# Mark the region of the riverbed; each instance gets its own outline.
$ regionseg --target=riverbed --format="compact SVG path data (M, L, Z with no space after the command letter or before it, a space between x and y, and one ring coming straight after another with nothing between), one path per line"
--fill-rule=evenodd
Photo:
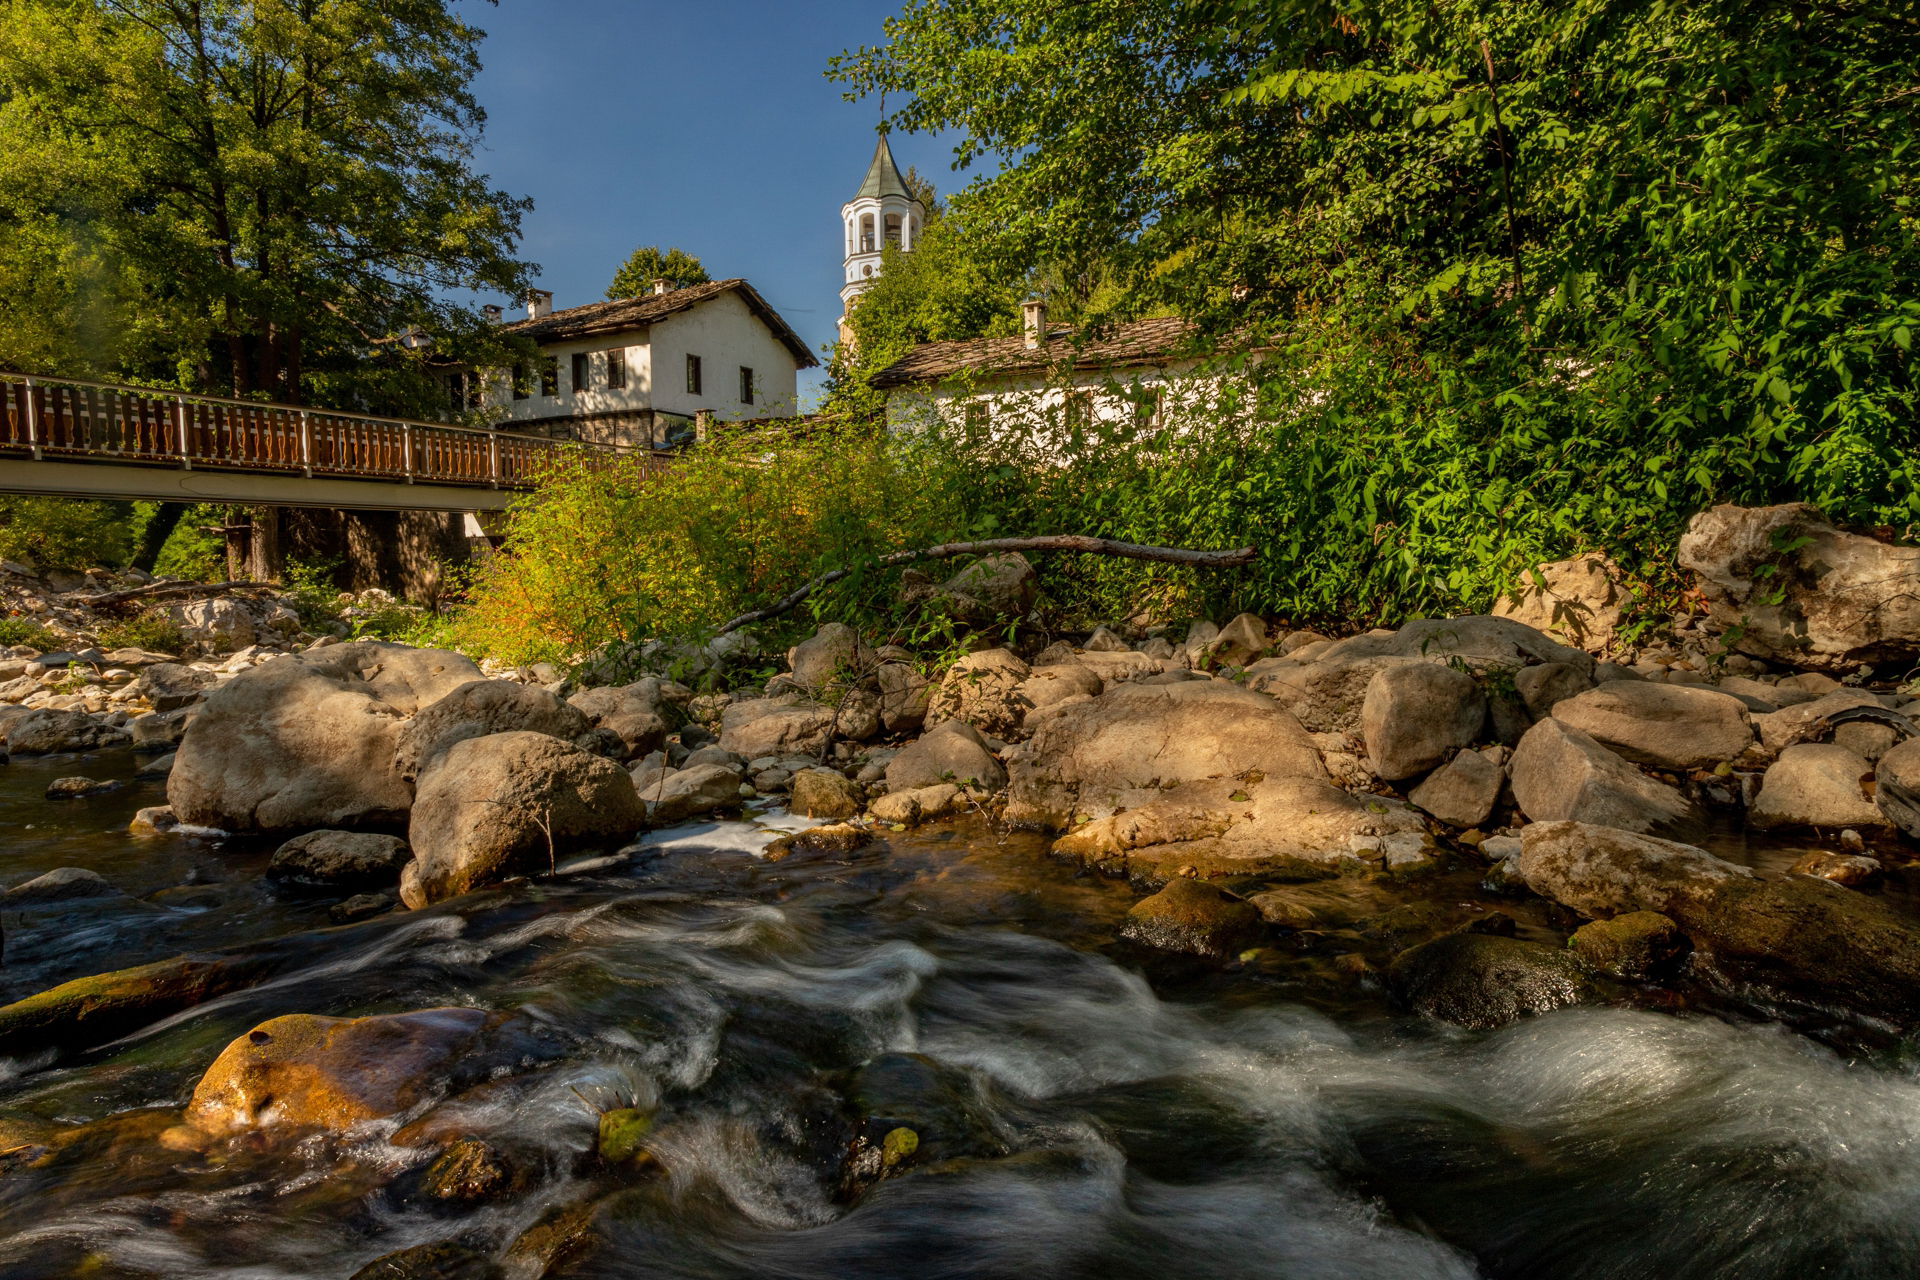
M0 1277L343 1277L398 1249L451 1240L472 1260L442 1274L540 1275L549 1257L532 1246L557 1222L591 1222L550 1275L716 1277L1532 1277L1883 1276L1920 1270L1920 1083L1906 1049L1796 1029L1701 990L1632 991L1486 1033L1468 1033L1397 1013L1371 970L1343 959L1395 941L1375 925L1282 941L1227 967L1144 955L1115 940L1137 890L1048 858L1044 840L968 818L892 835L854 853L765 860L756 852L791 820L777 812L657 833L626 857L348 926L329 923L333 896L282 887L264 876L272 844L203 835L130 836L133 811L163 801L161 784L132 781L133 755L17 760L0 774L0 886L67 865L97 870L120 895L0 911L9 1001L71 978L175 955L297 938L297 958L264 982L61 1064L9 1063L0 1084L0 1130L35 1135L0 1152ZM222 1047L266 1018L293 1012L360 1016L444 1005L518 1011L545 1031L547 1049L402 1115L338 1137L183 1154L159 1142ZM513 1192L453 1212L412 1192L435 1147L422 1132L480 1137L520 1172ZM911 1117L935 1158L851 1190L844 1173L847 1142L864 1114ZM1522 937L1565 937L1542 905L1487 896L1465 863L1419 890L1435 911L1511 914ZM592 1157L599 1113L622 1106L654 1113L644 1165L610 1172ZM48 780L72 773L130 780L120 790L74 802L42 799ZM1796 846L1721 834L1717 851L1771 867L1790 861Z

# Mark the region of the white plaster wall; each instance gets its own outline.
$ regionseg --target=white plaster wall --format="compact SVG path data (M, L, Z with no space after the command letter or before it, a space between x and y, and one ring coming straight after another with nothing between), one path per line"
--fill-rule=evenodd
M531 393L525 400L511 398L509 375L501 373L495 382L494 403L506 410L506 422L551 418L555 416L643 410L651 407L647 362L645 358L650 337L646 327L634 331L542 346L542 355L558 358L558 396L541 395L539 368L529 370L526 383ZM622 390L607 389L607 351L615 346L626 351L627 370L626 387ZM585 351L589 358L588 388L578 393L571 385L572 355Z
M719 420L793 415L797 400L797 363L793 354L735 293L730 292L653 324L650 357L654 375L652 408L689 417L701 410L712 410ZM699 355L703 362L702 394L695 396L686 392L686 355ZM755 401L745 406L739 400L739 367L754 369Z

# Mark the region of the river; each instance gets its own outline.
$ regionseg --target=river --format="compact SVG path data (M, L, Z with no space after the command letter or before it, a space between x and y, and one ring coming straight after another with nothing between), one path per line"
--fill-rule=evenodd
M13 1062L0 1085L0 1122L58 1123L64 1136L44 1159L0 1159L0 1277L346 1277L382 1254L454 1238L502 1268L444 1274L539 1275L513 1241L572 1205L596 1205L592 1241L553 1274L637 1277L1294 1277L1782 1278L1910 1274L1920 1269L1920 1081L1902 1047L1841 1048L1682 992L1654 993L1471 1034L1396 1014L1374 979L1344 975L1306 944L1226 969L1141 956L1112 940L1135 891L1046 858L1038 837L995 832L978 818L903 834L851 854L759 859L769 820L677 828L612 864L335 928L329 897L284 890L263 876L271 846L234 839L128 836L131 813L163 798L153 782L74 802L41 798L53 776L132 777L134 757L112 754L16 762L0 774L0 884L64 865L92 868L122 895L2 911L8 1000L78 976L181 953L299 935L300 958L268 981L51 1068ZM186 1155L157 1143L220 1048L266 1018L295 1011L351 1016L440 1005L519 1010L550 1033L552 1050L405 1116L341 1137ZM516 1192L458 1214L425 1205L407 1189L435 1148L407 1144L422 1126L484 1138L523 1171ZM839 1174L855 1113L910 1121L927 1143L919 1167L849 1196ZM598 1112L633 1104L655 1112L644 1170L609 1175L592 1157ZM1455 904L1476 894L1464 873L1434 890ZM1533 908L1513 907L1525 936L1553 927Z

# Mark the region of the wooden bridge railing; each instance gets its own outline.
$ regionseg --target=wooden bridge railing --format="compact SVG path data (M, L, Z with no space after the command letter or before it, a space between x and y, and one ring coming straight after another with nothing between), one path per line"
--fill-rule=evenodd
M27 452L33 457L83 458L200 468L498 488L528 488L571 442L506 431L477 429L296 406L177 393L124 385L0 373L0 454ZM665 469L667 462L649 450L575 444L597 456L643 458L649 471Z

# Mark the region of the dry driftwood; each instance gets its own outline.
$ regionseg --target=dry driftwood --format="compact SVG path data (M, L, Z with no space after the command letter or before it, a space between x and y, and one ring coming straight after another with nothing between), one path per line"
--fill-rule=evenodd
M76 597L77 601L96 608L141 599L147 599L173 595L205 594L213 595L244 588L268 588L272 585L241 580L213 584L163 583L97 595Z
M892 553L876 558L869 567L884 569L922 559L939 559L965 555L1052 551L1102 555L1204 567L1237 567L1251 562L1256 553L1252 546L1225 551L1203 551L1132 544L1082 535L1057 535L941 544L931 547ZM856 570L847 567L822 574L766 608L742 614L720 627L715 636L776 616L800 604L817 589L851 575Z

